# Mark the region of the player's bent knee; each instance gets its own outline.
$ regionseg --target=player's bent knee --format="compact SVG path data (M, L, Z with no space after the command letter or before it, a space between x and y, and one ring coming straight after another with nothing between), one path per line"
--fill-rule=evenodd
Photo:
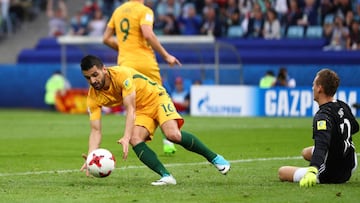
M135 146L140 143L143 142L144 142L147 140L139 136L134 135L136 136L133 135L130 139L129 141L130 145Z
M305 160L310 161L312 156L313 148L314 147L307 147L303 149L301 155L302 153L302 156Z
M180 143L181 141L181 134L179 130L174 130L176 131L172 131L165 133L166 138L171 141L175 143Z

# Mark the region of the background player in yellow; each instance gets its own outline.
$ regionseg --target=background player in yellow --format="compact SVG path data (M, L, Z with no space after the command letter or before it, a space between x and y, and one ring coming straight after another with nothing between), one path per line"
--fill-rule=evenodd
M89 138L89 144L88 153L100 147L102 137L101 128L101 107L106 106L123 105L126 110L124 135L117 142L123 146L123 158L127 159L129 143L133 148L134 152L143 163L155 172L161 176L160 180L151 183L154 185L159 185L176 184L176 180L169 172L159 160L154 152L149 148L145 142L152 139L154 131L159 126L168 139L182 146L186 149L201 155L214 165L224 176L230 169L230 163L221 156L212 151L203 144L200 140L190 133L180 130L184 122L183 118L179 115L164 87L148 78L144 75L131 68L117 66L106 68L100 59L94 56L89 55L84 57L81 61L81 65L82 73L90 85L87 102L90 119L91 132ZM86 163L84 163L81 170L86 169Z
M181 65L177 58L168 53L158 40L153 31L154 16L153 12L149 7L145 6L143 0L131 0L124 3L113 12L103 36L103 43L118 51L118 59L117 63L120 65L131 67L144 74L153 80L162 85L160 71L155 55L154 50L158 52L161 56L170 66L176 65ZM174 153L176 150L174 144L164 138L164 153ZM114 38L114 33L117 37Z

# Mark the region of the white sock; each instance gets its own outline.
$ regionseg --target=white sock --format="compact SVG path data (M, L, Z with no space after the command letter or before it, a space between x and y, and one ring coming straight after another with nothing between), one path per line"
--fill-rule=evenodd
M165 138L163 140L163 144L166 145L174 145L174 143L170 141Z

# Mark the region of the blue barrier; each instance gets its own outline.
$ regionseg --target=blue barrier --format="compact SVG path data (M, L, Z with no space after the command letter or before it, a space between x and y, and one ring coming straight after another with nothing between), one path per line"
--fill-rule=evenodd
M260 79L267 70L273 70L276 74L281 66L286 67L290 75L296 79L298 86L311 86L315 73L322 68L327 67L336 71L341 79L341 87L359 87L360 68L359 64L360 52L356 51L323 52L322 48L326 42L322 39L308 39L304 40L292 39L270 40L225 38L216 40L220 46L220 68L219 78L220 84L240 84L241 74L245 85L252 85L257 86ZM44 86L47 78L56 70L61 69L61 48L55 38L41 38L34 48L22 50L18 56L18 65L0 65L0 89L6 96L0 100L0 107L25 107L42 108L46 106L43 102ZM177 56L183 64L198 64L200 68L194 69L161 69L161 74L167 76L164 80L171 90L172 82L177 75L192 80L215 81L215 75L213 69L202 69L201 64L214 64L214 45L209 44L196 46L191 44L183 45L165 44L166 48L173 54ZM82 77L78 63L85 54L95 54L102 58L106 64L115 64L117 60L117 52L109 48L100 45L72 46L67 46L67 59L68 65L67 76L73 87L87 87L86 81ZM242 69L224 69L221 65L225 64L238 66L242 62ZM162 59L157 55L158 61L162 63ZM229 43L236 50L229 48ZM162 67L167 65L161 64Z
M36 108L45 108L46 106L43 101L44 92L44 88L46 81L54 71L61 68L60 64L53 63L43 64L28 64L6 65L0 65L0 90L4 96L0 100L0 107L13 107ZM299 65L291 64L286 66L290 75L296 79L298 87L310 87L316 72L322 68L327 67L336 71L339 75L341 79L340 87L360 87L360 82L358 78L360 75L360 66L356 65L326 65L322 66L312 65ZM181 76L193 81L201 79L210 81L214 81L214 71L209 69L204 70L194 69L168 68L170 69L161 69L162 75L167 75L166 80L167 84L171 87L176 76ZM268 70L273 70L276 74L281 66L268 64L266 65L244 65L242 70L245 85L257 86L262 75ZM77 64L69 64L67 72L67 77L73 87L80 88L87 88L88 85L81 73L78 62ZM239 76L240 74L239 70L227 70L221 69L220 74L220 84L239 84L240 80ZM205 76L204 79L200 77Z
M220 46L220 64L235 64L239 63L246 64L314 64L359 64L358 59L360 56L360 52L356 51L322 51L322 47L326 44L323 39L292 39L270 40L251 40L229 38L225 39L218 39ZM35 48L21 50L18 56L18 63L61 63L61 49L55 38L44 38L39 40ZM215 46L210 44L202 45L190 45L182 46L174 44L164 44L169 52L176 56L185 64L192 64L197 63L210 64L215 62L214 51ZM100 56L106 63L115 63L117 52L107 47L97 45L75 46L67 46L67 63L78 63L79 59L86 54L92 54ZM161 63L162 59L157 55L158 59ZM228 47L230 44L235 50Z

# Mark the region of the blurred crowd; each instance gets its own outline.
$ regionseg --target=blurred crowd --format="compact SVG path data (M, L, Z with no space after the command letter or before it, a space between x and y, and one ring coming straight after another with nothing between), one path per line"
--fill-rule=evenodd
M233 37L230 31L234 28L238 29L240 34L236 37L247 38L278 39L287 37L289 27L295 26L304 28L301 32L306 32L307 27L320 27L321 37L327 40L327 46L323 48L326 50L360 49L360 34L359 30L360 10L360 0L205 0L201 1L197 0L145 0L145 4L154 10L155 20L154 29L157 34L170 35L212 35L216 37ZM57 35L62 34L85 35L101 35L106 26L107 19L111 16L112 11L124 1L119 0L87 0L75 16L70 16L70 22L66 21L66 4L58 18L63 18L64 23L62 32L53 32ZM56 0L60 3L64 0Z
M294 26L304 28L300 31L304 33L309 27L320 27L320 37L326 39L327 45L323 50L355 50L360 49L360 34L359 30L360 10L360 0L145 0L145 4L154 10L155 20L154 29L157 35L212 35L216 37L228 37L278 39L287 37L289 28ZM101 36L106 24L114 9L126 0L87 0L74 16L68 16L66 0L0 0L2 9L1 26L2 31L11 31L17 26L11 26L35 15L41 6L46 3L46 12L49 19L49 36L56 36L68 34L75 35L82 35ZM305 37L307 35L299 35Z
M1 13L0 18L0 36L5 35L9 36L16 32L22 25L25 22L34 20L42 10L41 8L46 4L46 0L0 0Z

